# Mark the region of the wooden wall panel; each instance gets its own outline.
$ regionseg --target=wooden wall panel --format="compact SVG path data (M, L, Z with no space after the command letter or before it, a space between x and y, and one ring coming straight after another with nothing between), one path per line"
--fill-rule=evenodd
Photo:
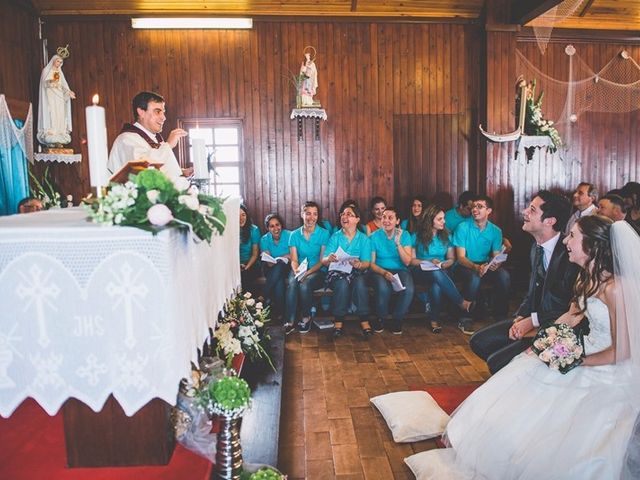
M520 224L521 211L535 192L543 188L570 192L581 180L595 184L601 193L622 186L628 181L638 179L638 165L639 111L612 113L591 112L580 115L576 123L565 122L557 125L567 147L554 155L543 150L536 153L531 161L521 157L515 158L514 144L503 145L487 144L487 193L498 197L498 214L501 220L517 230ZM596 73L612 60L624 49L636 62L640 62L640 46L636 44L621 44L564 40L550 43L544 56L533 41L520 41L513 45L537 70L533 70L515 56L495 55L487 74L490 91L496 84L492 79L497 75L504 79L513 78L522 73L537 80L537 93L544 91L543 112L547 118L559 122L564 108L566 96L565 82L569 79L569 60L564 51L568 43L573 43L582 62ZM505 132L513 129L515 124L514 81L504 87L505 95L487 94L497 112L508 112L507 118L502 113L501 122L487 125L490 129ZM632 68L636 77L628 82L640 79L640 72ZM575 73L580 77L577 60L574 64Z
M38 69L42 55L37 39L37 17L28 6L23 6L23 2L0 0L0 92L13 99L34 102L34 113L37 114L34 98L37 94L37 88L39 77Z
M299 207L307 198L320 202L325 216L334 217L337 206L349 196L366 205L371 196L380 194L399 204L419 190L429 194L449 188L453 196L477 181L468 177L477 163L477 117L480 34L478 26L457 24L420 24L345 22L296 22L256 21L251 31L133 31L127 19L116 17L45 18L44 32L51 45L71 43L72 56L65 66L65 75L78 96L73 109L74 147L85 154L84 108L97 91L107 111L109 142L113 141L122 123L130 120L130 99L139 90L152 88L167 98L168 112L167 133L180 117L242 118L244 127L245 176L245 198L256 219L273 210L281 213L289 225L297 224ZM315 141L311 123L305 125L303 141L297 141L296 124L288 118L296 96L287 79L289 71L297 74L305 45L314 45L318 50L319 89L316 98L325 106L329 119L322 123L320 141ZM58 175L63 190L78 195L88 189L88 167L85 162ZM407 131L397 131L396 118L406 118ZM406 140L394 150L394 137L401 138ZM403 172L399 183L396 171Z

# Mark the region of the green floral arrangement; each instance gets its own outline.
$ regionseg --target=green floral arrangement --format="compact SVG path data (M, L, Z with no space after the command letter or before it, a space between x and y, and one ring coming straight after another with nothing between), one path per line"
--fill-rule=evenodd
M243 352L251 361L263 361L269 364L275 372L275 368L268 353L270 337L266 330L266 325L270 320L270 308L263 306L262 302L256 301L249 292L243 293L239 292L226 303L214 333L214 339L216 343L216 353L226 359L227 366L230 367L234 356Z
M218 415L237 416L241 415L250 404L251 392L249 387L246 381L236 376L226 376L218 380L208 383L204 389L200 390L197 394L200 403L210 412Z
M101 224L131 226L156 233L165 226L186 227L197 237L210 243L214 232L223 233L226 223L226 217L222 207L224 199L210 196L199 193L196 187L191 187L187 178L179 177L173 181L159 170L148 169L129 177L129 181L124 184L112 184L106 196L83 205L93 222Z
M288 478L275 469L271 467L262 467L253 473L245 472L241 475L241 480L282 480Z
M33 196L41 201L44 210L47 210L51 208L59 208L62 206L60 193L56 189L53 182L50 177L49 172L49 166L47 166L40 181L29 169L30 184L30 188Z
M539 97L535 99L536 80L534 79L527 88L524 133L528 135L549 136L554 145L548 150L553 153L562 147L563 143L558 131L554 126L554 122L549 120L544 119L542 111L542 104L544 96L544 92L540 92Z

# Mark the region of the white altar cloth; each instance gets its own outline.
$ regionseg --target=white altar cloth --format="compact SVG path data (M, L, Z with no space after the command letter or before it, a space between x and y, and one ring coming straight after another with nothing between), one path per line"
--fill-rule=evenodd
M59 209L0 218L0 415L7 418L26 397L32 397L52 416L69 397L75 397L97 412L111 393L129 417L155 397L174 405L180 379L190 375L190 361L197 361L197 348L202 345L226 300L240 284L237 211L240 199L228 199L224 206L228 220L224 235L214 237L211 246L205 242L196 244L186 232L169 227L156 235L133 227L101 226L88 222L82 208Z

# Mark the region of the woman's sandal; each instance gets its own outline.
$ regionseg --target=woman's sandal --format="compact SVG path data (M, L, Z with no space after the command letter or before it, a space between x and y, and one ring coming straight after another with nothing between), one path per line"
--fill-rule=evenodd
M436 334L441 333L442 329L442 327L439 321L432 321L430 322L432 333Z
M334 327L333 332L333 336L334 338L338 338L342 336L344 332L343 329L343 327Z

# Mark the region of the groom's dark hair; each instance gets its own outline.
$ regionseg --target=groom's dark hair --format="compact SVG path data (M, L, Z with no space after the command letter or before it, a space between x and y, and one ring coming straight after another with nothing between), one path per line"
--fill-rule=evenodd
M540 197L544 202L541 207L542 213L542 220L549 218L555 218L556 222L553 226L554 231L563 232L570 216L571 209L571 205L569 201L565 196L545 190L540 190L535 196Z

